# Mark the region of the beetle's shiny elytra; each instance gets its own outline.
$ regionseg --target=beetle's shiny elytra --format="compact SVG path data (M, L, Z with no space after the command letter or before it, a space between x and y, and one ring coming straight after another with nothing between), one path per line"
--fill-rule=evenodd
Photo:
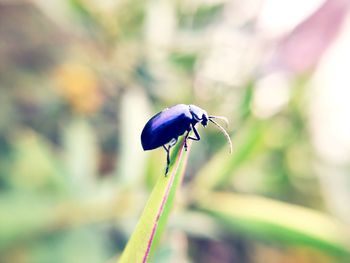
M147 122L141 134L141 140L142 146L145 151L155 149L161 146L167 151L167 163L165 172L165 176L168 172L170 161L170 148L176 144L178 137L186 133L185 138L185 150L187 150L187 140L191 139L199 142L200 137L195 127L195 125L199 122L205 127L209 121L215 124L224 134L229 142L230 152L232 152L232 144L229 136L225 129L212 119L221 119L228 123L227 118L220 116L209 116L206 111L197 106L193 105L179 104L165 109L154 116ZM193 129L195 137L188 136Z

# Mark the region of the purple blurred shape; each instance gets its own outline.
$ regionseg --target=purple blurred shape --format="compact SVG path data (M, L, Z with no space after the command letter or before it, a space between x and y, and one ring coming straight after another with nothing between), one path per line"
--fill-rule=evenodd
M264 71L270 72L276 70L284 70L298 74L303 73L314 68L324 53L335 39L345 19L350 7L350 0L326 0L323 5L304 21L297 26L293 31L284 38L278 46L276 50Z

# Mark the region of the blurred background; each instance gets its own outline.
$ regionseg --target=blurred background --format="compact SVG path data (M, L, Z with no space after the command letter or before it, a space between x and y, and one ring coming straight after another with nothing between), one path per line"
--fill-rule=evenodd
M165 152L161 149L143 153L140 142L140 133L147 120L162 109L179 103L194 104L204 108L210 114L227 116L230 121L229 131L234 145L234 152L229 156L225 139L215 127L199 128L202 140L193 144L183 186L159 248L152 262L239 262L243 263L312 262L349 262L350 186L350 73L350 0L279 1L275 0L152 0L148 1L132 0L0 0L0 262L23 263L116 262L136 224L156 179L164 174ZM212 210L218 202L230 211L237 211L228 225L222 223ZM221 192L240 203L235 207L221 196L204 209L199 197ZM332 242L308 242L303 238L314 225ZM242 228L234 223L245 208L258 214ZM286 222L300 224L299 232L293 238L287 234L289 226ZM272 228L265 216L276 216L276 224L285 230ZM304 215L310 212L324 218L317 223ZM305 209L306 213L291 213L289 207ZM284 215L288 221L278 221ZM256 218L259 224L251 224Z

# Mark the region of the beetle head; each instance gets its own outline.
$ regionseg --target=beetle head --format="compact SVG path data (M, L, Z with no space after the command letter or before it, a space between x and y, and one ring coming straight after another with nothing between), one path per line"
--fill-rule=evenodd
M201 124L205 127L207 124L209 119L208 114L206 111L197 106L193 105L189 105L189 109L192 116L195 122L201 122Z
M209 116L207 112L199 107L194 105L189 105L189 110L193 118L193 122L196 123L201 122L201 124L205 127L209 121L216 125L225 136L229 144L230 152L231 154L232 150L232 143L229 135L223 127L215 121L214 120L214 119L218 119L223 120L228 126L228 121L226 117L220 116L215 116L213 115Z

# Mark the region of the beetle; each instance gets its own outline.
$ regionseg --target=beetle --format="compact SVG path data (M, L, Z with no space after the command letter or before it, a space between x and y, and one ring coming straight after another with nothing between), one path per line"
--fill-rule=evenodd
M220 116L209 116L207 112L201 108L195 105L178 104L169 108L167 108L153 116L146 124L141 133L141 143L144 151L152 150L162 146L165 150L167 154L167 162L165 172L165 176L167 175L170 163L170 149L177 143L178 137L186 133L184 145L186 151L187 149L187 139L198 141L200 140L200 136L195 127L197 123L201 123L205 127L209 121L216 125L224 134L228 141L230 149L230 154L232 151L232 143L228 134L225 129L212 119L220 119L224 121L228 124L227 118ZM190 131L194 132L195 137L190 136Z

